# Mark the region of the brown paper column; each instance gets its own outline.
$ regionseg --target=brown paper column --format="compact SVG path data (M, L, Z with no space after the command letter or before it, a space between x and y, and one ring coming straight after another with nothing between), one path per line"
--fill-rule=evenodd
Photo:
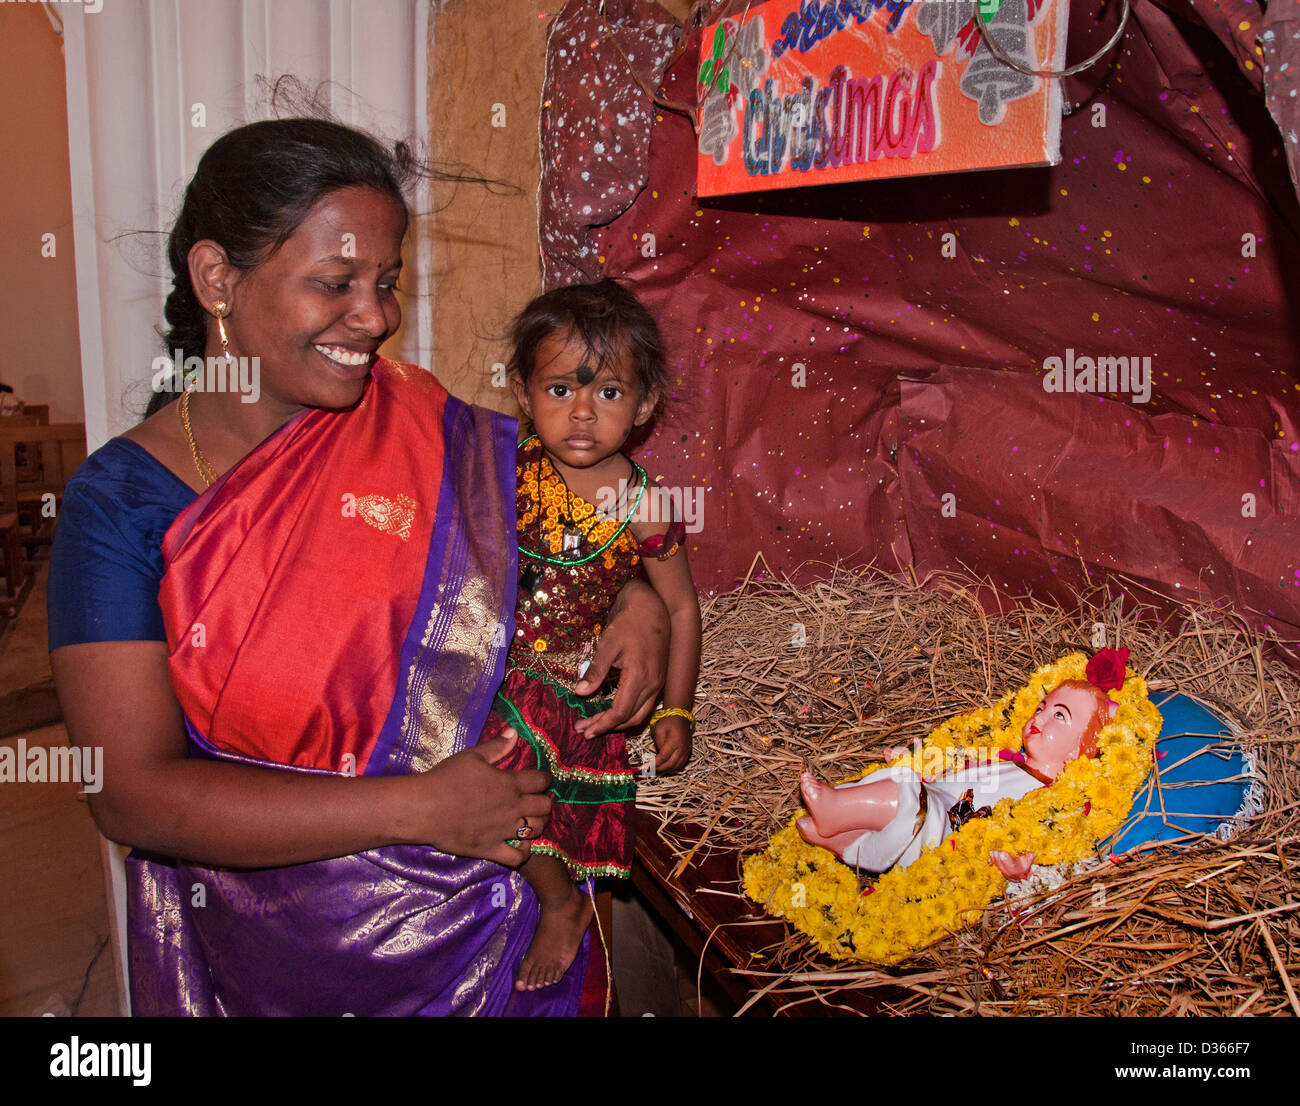
M434 352L432 368L445 386L462 399L512 413L518 411L508 387L493 384L493 367L508 360L506 333L511 316L540 290L536 205L539 170L537 131L548 25L561 0L496 0L491 4L434 2L430 21L429 142L434 162L465 173L505 182L515 188L438 182L434 186L433 242Z

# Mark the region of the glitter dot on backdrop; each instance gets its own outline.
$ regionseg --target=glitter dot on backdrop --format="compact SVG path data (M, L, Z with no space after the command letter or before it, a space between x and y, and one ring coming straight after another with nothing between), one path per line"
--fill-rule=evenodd
M602 275L630 277L670 340L672 388L667 408L637 456L666 485L705 487L703 528L689 538L696 580L702 590L731 588L760 549L775 568L840 558L927 570L964 565L1008 589L1062 597L1090 573L1117 570L1166 594L1226 596L1281 630L1300 631L1300 334L1294 305L1300 214L1282 135L1268 108L1294 105L1300 46L1270 35L1254 3L1137 3L1120 45L1093 69L1067 80L1059 166L810 188L700 202L695 196L695 136L686 118L650 104L606 33L594 2L566 6L551 33L543 126L542 239L547 285ZM665 78L677 31L649 4L630 3L614 31L645 84L661 80L664 99L694 103L701 32L691 32ZM1086 356L1151 358L1151 398L1045 392L1045 361ZM1078 3L1070 13L1069 59L1085 57L1106 42L1114 20ZM944 234L956 235L952 258L940 251Z

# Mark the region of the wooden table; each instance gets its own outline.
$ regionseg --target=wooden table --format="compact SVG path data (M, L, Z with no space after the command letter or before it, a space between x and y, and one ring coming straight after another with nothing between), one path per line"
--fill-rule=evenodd
M740 898L740 851L728 849L697 853L679 877L672 874L680 862L661 835L659 819L638 810L636 856L632 882L654 912L678 935L698 962L703 951L703 969L740 1008L762 983L735 973L735 969L765 970L774 948L788 935L787 923L766 916L748 899ZM836 998L851 1010L839 1010L813 1001L789 1007L790 995L766 995L746 1013L789 1016L868 1015L880 1012L878 992L858 991ZM673 828L684 840L699 839L702 827L675 823Z
M776 918L758 926L744 925L755 917L750 903L733 897L740 893L738 854L732 852L697 855L679 878L672 874L679 861L661 836L658 819L638 810L636 855L632 882L654 912L681 939L697 962L703 951L705 970L738 1007L749 998L750 988L731 969L761 964L760 949L782 940L786 926Z

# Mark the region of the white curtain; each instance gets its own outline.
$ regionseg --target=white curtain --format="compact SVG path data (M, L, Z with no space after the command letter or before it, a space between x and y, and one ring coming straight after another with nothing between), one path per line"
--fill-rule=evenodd
M76 4L59 5L64 35L82 371L88 444L92 450L137 422L148 400L152 361L164 351L157 332L170 282L165 260L165 235L178 211L185 186L206 147L231 126L268 117L267 81L289 73L313 89L323 84L328 108L336 118L386 137L427 140L428 0L108 0L97 12ZM408 237L403 283L408 289L402 330L384 347L387 354L432 368L431 251L424 220L415 219ZM123 849L104 841L105 875L123 1014L128 1012ZM418 212L431 209L428 191L410 199Z
M64 25L79 317L88 445L91 450L135 423L147 402L152 362L163 350L157 331L170 281L165 275L165 233L179 209L184 187L205 148L230 127L269 116L266 81L291 73L312 90L321 85L328 108L340 120L388 137L427 140L428 0L110 0L95 12L75 3L58 6ZM416 219L407 246L403 328L385 347L385 354L431 367L430 247L424 221ZM416 210L429 211L428 193L411 198Z

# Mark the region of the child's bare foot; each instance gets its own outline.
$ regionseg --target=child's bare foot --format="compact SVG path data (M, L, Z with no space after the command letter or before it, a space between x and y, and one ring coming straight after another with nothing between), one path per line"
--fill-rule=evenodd
M559 982L574 961L594 912L592 901L574 884L568 883L568 896L560 899L549 899L542 903L536 932L521 964L515 987L520 990L536 990Z

